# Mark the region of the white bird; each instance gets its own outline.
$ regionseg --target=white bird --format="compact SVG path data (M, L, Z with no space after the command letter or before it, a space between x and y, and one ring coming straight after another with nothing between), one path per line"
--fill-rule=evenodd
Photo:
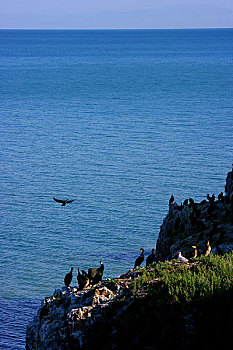
M187 260L183 255L182 257L181 252L178 252L178 258L180 262L188 262L188 258Z

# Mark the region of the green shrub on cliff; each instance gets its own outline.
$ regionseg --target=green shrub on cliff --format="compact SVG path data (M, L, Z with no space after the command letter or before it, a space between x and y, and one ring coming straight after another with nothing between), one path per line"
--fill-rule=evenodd
M160 277L164 288L169 296L173 298L174 301L181 304L192 303L198 303L202 301L202 298L212 298L220 293L228 291L233 285L232 279L233 277L233 253L229 253L224 256L213 256L211 253L209 257L201 257L197 260L201 263L196 268L187 268L177 269L173 271L169 271L163 270Z
M194 264L183 264L177 263L177 260L156 263L149 268L144 268L143 274L133 285L132 292L134 293L136 301L135 312L132 308L125 316L125 330L121 329L122 335L131 334L131 338L136 337L140 339L140 346L154 346L156 349L172 347L175 343L179 343L181 349L195 349L202 346L206 339L207 334L211 334L211 338L209 338L209 348L224 347L233 338L233 252L223 256L213 255L206 257L202 256L194 260ZM149 292L146 299L140 299L140 294L138 294L138 288L144 287L149 284ZM153 278L155 283L149 283ZM124 349L130 349L130 344Z

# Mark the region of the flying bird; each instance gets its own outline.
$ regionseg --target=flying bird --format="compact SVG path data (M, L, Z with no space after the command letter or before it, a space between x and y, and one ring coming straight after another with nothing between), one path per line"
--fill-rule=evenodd
M57 199L54 197L53 196L54 201L59 202L57 203L62 203L61 206L65 206L67 203L71 203L75 200L71 200L65 199L67 200L61 200Z

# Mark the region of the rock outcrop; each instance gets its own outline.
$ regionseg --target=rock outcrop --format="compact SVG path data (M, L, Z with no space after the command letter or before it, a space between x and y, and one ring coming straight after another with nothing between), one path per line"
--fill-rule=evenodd
M107 321L104 319L111 319L112 323L107 333L113 339L117 331L115 327L122 314L127 308L133 304L134 300L130 291L130 287L138 277L142 275L142 271L138 270L130 270L129 272L115 279L103 281L94 286L88 287L84 290L79 291L77 287L64 287L61 289L56 289L51 297L46 298L41 302L41 307L31 323L27 326L26 339L26 349L44 349L68 350L75 349L91 349L94 342L93 335L98 333L97 328ZM146 290L150 284L155 283L159 280L155 278L142 288L137 290L135 295L139 298L143 298L147 294Z
M200 203L193 203L192 199L184 202L180 206L175 202L169 206L169 211L161 226L156 248L156 256L157 260L165 260L173 258L180 249L184 255L188 257L192 255L193 251L192 245L196 245L200 255L205 252L207 239L209 240L213 254L221 254L233 250L233 171L228 173L226 180L225 195L221 193L216 200L211 195L208 200L204 200Z

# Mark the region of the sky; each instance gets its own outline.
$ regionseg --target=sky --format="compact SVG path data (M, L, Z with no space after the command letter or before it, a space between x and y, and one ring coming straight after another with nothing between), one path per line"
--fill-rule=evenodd
M233 27L233 0L6 0L0 0L0 28L4 29L113 29L149 29L156 28L160 29L185 28L206 28Z

